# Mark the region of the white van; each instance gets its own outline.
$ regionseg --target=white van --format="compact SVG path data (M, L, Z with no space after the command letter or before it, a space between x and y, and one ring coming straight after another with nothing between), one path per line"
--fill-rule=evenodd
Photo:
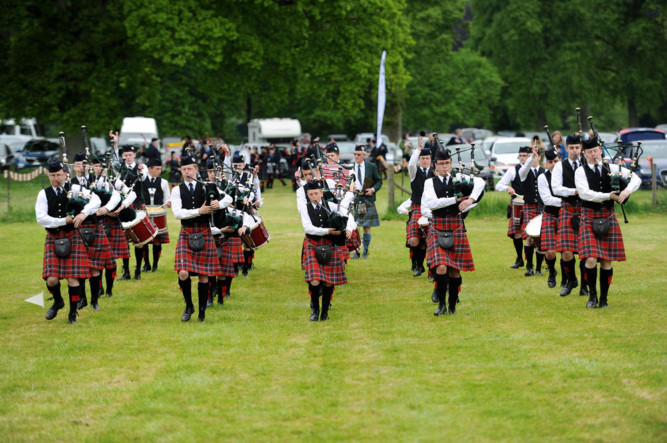
M267 144L272 142L278 144L289 144L290 141L301 136L301 125L299 120L287 118L274 118L270 119L254 119L248 122L248 143L254 143Z
M159 138L157 126L156 122L154 118L148 118L139 116L141 117L124 117L119 136L119 146L128 145L133 145L137 147L141 147L145 144L148 145L151 141L152 138Z
M16 120L14 119L0 120L0 142L7 145L19 142L26 142L32 139L38 138L42 138L43 136L37 124L37 120L33 118Z

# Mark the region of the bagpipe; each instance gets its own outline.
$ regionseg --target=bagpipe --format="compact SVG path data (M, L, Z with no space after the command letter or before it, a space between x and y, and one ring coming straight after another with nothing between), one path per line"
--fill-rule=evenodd
M67 191L67 200L66 213L67 215L73 217L82 212L84 208L89 202L90 198L90 194L82 192L75 191L71 182L72 176L72 170L71 166L68 162L67 147L65 137L65 133L61 131L59 134L59 142L61 149L63 167L66 174L66 180L64 186ZM77 185L81 189L82 189L81 185Z

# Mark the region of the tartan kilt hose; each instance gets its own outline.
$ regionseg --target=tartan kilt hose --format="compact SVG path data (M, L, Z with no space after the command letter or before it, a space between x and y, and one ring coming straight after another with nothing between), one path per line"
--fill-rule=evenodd
M309 239L305 242L304 251L302 261L302 266L305 271L305 281L308 282L315 280L336 285L341 285L347 283L347 280L345 272L344 263L340 255L340 248L334 245L327 239L322 238L316 241ZM331 251L331 261L326 265L321 265L317 260L315 254L316 246L330 244L332 248Z
M541 213L539 207L537 203L524 203L522 215L522 221L521 228L520 232L522 233L522 238L525 239L529 236L524 232L527 225L533 218L537 216Z
M130 257L129 248L123 229L118 218L108 217L102 217L102 224L103 230L106 225L110 226L110 233L107 237L112 254L114 259L128 258Z
M44 251L42 278L55 277L59 279L70 278L79 278L86 279L90 278L90 269L91 265L86 248L80 235L75 229L70 232L60 232L56 234L47 233L45 242ZM57 256L54 249L54 242L56 238L63 238L65 237L69 238L71 243L71 253L66 257L62 258Z
M614 210L605 208L596 211L586 208L582 208L580 232L579 256L581 260L591 257L613 261L625 261L626 259L620 226L616 218ZM609 232L606 236L598 238L594 235L592 225L592 218L609 218L610 224Z
M543 215L540 234L540 251L556 250L557 242L557 237L558 217L555 216L545 211Z
M116 264L111 252L109 243L104 232L103 225L99 222L95 224L91 223L82 224L80 228L91 228L95 229L95 240L93 245L86 248L91 266L92 268L101 270L104 269L116 269Z
M421 205L415 205L413 204L410 209L410 216L407 224L406 233L406 241L413 237L419 238L420 240L425 239L424 235L418 224L418 220L422 215L420 209Z
M433 269L440 265L444 265L462 271L474 271L474 263L470 247L460 214L455 216L439 217L434 217L430 226L427 237L427 264L429 269ZM454 231L454 244L452 248L446 250L440 247L437 242L439 230Z
M364 203L366 204L366 212L363 216L355 212L355 220L359 226L364 227L375 227L380 225L379 217L375 203L365 198L361 197L357 197L357 202Z
M580 214L581 210L580 206L572 205L562 200L562 205L559 212L558 225L558 238L556 251L560 252L567 251L578 253L579 248L580 230L575 232L571 224L572 219L575 214Z
M170 243L169 235L168 230L167 232L158 234L152 241L151 243L155 245L165 244L166 243Z
M243 263L245 260L243 253L243 245L240 237L233 236L228 238L228 242L230 246L232 253L232 257L233 263Z
M221 252L219 260L222 270L220 274L216 274L217 276L234 277L235 274L234 269L234 263L233 259L232 248L230 245L229 238L224 238L224 236L219 236L214 238L216 246Z
M197 226L182 227L179 236L176 248L174 268L176 272L183 270L187 271L192 274L208 276L222 275L222 268L219 260L217 256L217 249L209 226L205 225ZM203 249L199 251L191 251L188 245L188 234L201 233L204 235L205 245Z
M348 239L346 240L346 244L349 252L358 249L361 245L361 237L358 229L356 229L352 232L352 236Z

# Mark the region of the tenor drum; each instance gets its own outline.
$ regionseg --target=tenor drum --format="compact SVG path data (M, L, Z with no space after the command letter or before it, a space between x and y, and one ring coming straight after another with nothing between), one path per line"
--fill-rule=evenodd
M137 215L135 219L126 223L121 223L123 229L128 240L138 247L143 245L153 240L158 234L158 228L151 220L144 211L137 211Z
M512 207L512 211L513 223L517 225L521 225L521 219L524 203L523 196L517 196L511 202Z
M257 217L257 221L253 225L248 228L244 234L240 236L243 243L249 248L253 250L258 249L266 244L270 240L270 236L264 225L262 220Z
M159 234L167 233L168 229L167 225L166 208L165 204L158 206L147 206L146 211L152 222L157 226Z
M531 219L526 226L525 230L527 235L531 237L534 244L536 248L536 251L540 252L540 243L541 229L543 214L539 214L539 215Z

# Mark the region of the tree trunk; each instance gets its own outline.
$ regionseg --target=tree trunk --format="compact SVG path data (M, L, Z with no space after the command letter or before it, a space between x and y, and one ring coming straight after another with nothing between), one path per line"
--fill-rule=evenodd
M627 105L628 109L628 123L629 127L635 127L639 126L639 119L638 117L636 103L634 95L630 92L628 95Z
M247 123L251 120L252 116L252 106L251 97L249 94L246 98L246 108L245 113L246 113L245 117L245 122Z

